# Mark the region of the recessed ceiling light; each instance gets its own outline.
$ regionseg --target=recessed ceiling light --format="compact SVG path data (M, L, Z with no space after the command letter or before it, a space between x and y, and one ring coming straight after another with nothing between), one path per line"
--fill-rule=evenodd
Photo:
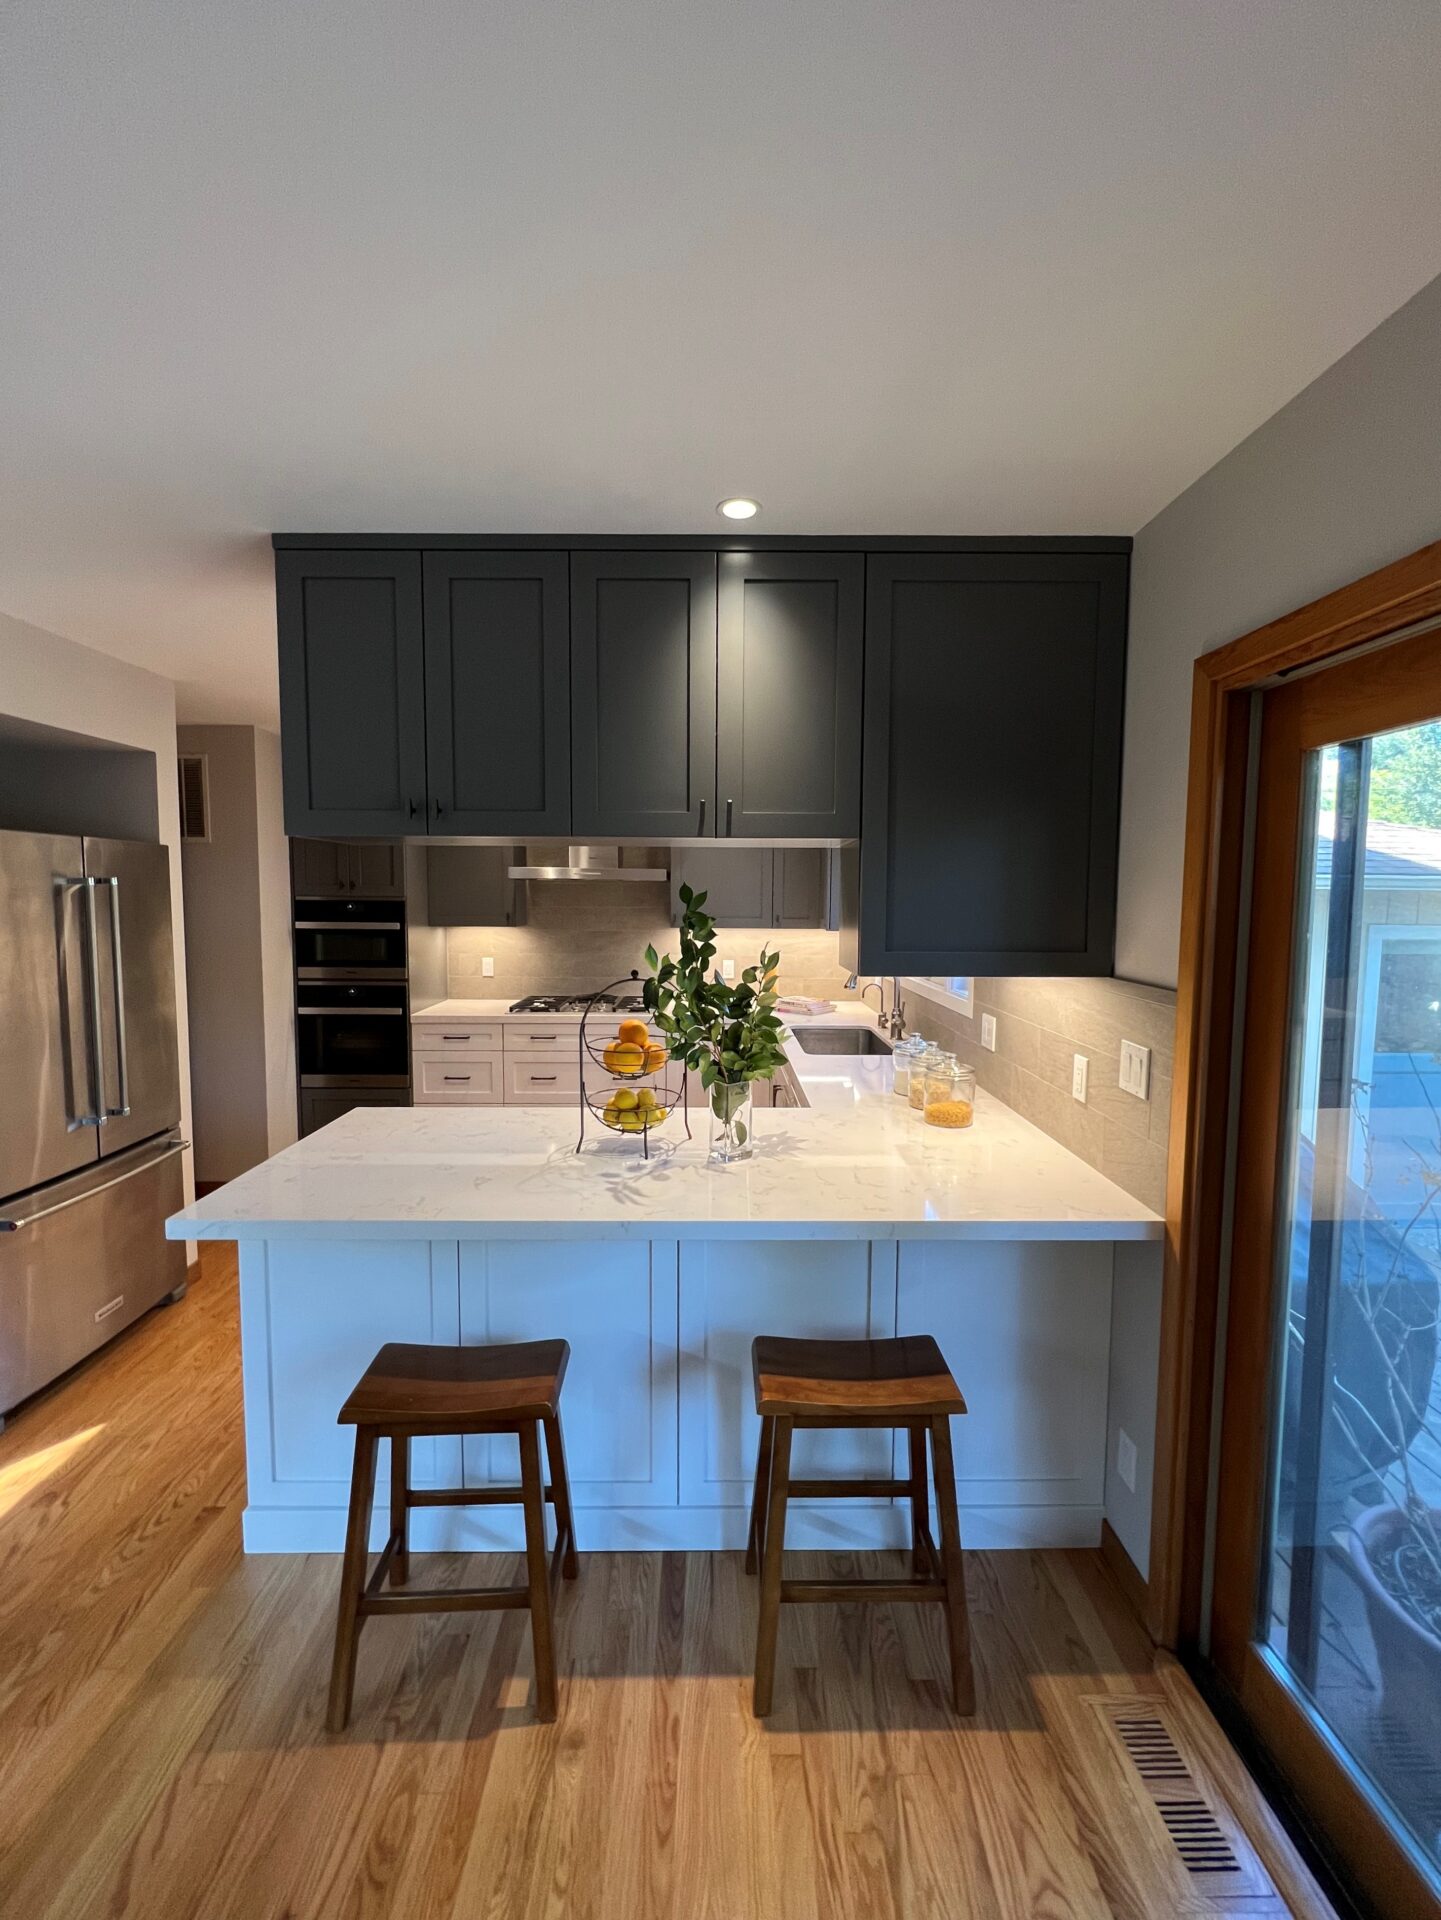
M737 497L724 500L718 504L718 511L726 517L736 520L744 520L755 516L759 509L759 503L751 498Z

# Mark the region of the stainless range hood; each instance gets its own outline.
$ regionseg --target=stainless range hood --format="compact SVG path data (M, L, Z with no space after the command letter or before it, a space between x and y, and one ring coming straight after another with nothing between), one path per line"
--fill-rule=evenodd
M567 863L514 865L508 868L508 877L513 879L563 881L606 881L664 883L670 878L667 867L624 866L620 864L620 848L613 846L571 846L567 848Z

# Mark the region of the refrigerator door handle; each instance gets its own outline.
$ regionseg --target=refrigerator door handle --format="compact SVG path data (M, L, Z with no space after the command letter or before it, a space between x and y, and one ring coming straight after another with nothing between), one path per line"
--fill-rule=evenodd
M120 885L118 877L110 876L107 880L111 933L111 949L117 1046L118 1106L106 1108L107 1118L128 1118L131 1114L129 1082L124 975L121 940Z
M168 1142L163 1150L148 1157L141 1163L131 1167L109 1180L87 1188L80 1193L22 1216L0 1216L0 1233L18 1231L120 1185L188 1148L190 1142L180 1139Z
M100 982L95 877L85 878L85 934L87 980L90 1020L91 1087L94 1111L83 1123L100 1127L107 1123L109 1112L106 1105L106 1070L104 1049L102 996Z

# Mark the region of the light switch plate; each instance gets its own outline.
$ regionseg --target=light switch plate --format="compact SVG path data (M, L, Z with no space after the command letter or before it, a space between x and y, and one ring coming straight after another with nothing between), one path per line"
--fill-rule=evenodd
M1149 1099L1150 1058L1150 1048L1124 1039L1121 1044L1119 1083L1121 1089L1142 1100Z
M482 961L482 975L485 977L493 977L495 969L493 956L483 956Z
M723 978L729 980L735 978L735 963L733 959L725 959L722 963L722 970Z
M1119 1429L1117 1440L1117 1471L1121 1480L1130 1491L1135 1492L1138 1461L1137 1449L1135 1443L1124 1429Z
M994 1051L996 1047L996 1021L994 1016L988 1013L981 1016L981 1029L980 1033L981 1045L988 1050Z
M1073 1099L1084 1104L1087 1098L1088 1074L1088 1058L1078 1053L1073 1055L1073 1066L1071 1091Z

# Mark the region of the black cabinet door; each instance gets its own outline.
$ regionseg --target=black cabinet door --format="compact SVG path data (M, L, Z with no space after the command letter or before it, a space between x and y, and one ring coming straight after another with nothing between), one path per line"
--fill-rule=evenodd
M825 928L829 917L829 860L826 850L809 848L777 848L774 852L774 892L772 925L778 928Z
M330 840L295 839L292 843L294 893L297 899L335 897L354 892L353 850L348 843Z
M562 552L427 552L424 565L426 700L430 832L454 834L564 835L570 831L570 679L567 557Z
M719 556L717 833L749 837L851 837L860 830L860 797L864 558L861 554L733 553Z
M306 1137L358 1107L385 1106L408 1106L412 1102L408 1089L360 1088L344 1091L306 1088L300 1092L300 1136Z
M571 555L572 827L575 836L635 836L660 841L715 833L716 718L716 565L714 553L578 552Z
M281 718L286 830L293 835L382 835L421 831L426 789L420 553L283 550L276 555Z
M353 890L366 898L403 897L405 892L403 853L399 843L359 843L350 849Z
M672 910L677 926L685 908L678 893L682 883L705 896L704 911L721 928L769 928L773 923L774 891L774 858L772 850L711 845L672 850Z
M870 555L867 576L864 815L861 849L857 963L862 971L926 974L1107 974L1113 959L1127 580L1125 555Z

